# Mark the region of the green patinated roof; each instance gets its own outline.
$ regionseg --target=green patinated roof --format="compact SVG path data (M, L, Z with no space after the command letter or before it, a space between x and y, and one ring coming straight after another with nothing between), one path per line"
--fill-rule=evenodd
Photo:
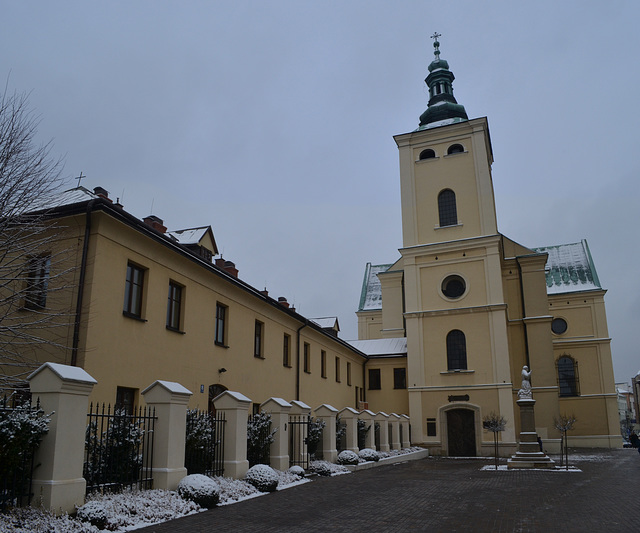
M363 282L359 307L358 311L378 310L382 309L382 300L381 285L378 276L379 273L387 271L393 264L373 265L371 263L367 263Z
M535 248L533 250L540 253L548 253L548 258L545 268L545 272L548 294L555 294L602 289L586 239L581 242L547 247Z

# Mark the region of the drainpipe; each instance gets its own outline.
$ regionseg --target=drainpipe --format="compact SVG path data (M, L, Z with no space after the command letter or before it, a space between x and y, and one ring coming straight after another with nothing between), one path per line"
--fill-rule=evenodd
M300 401L300 334L301 330L309 325L308 319L307 321L306 318L304 324L297 329L296 336L296 389L295 397L297 401Z
M528 338L527 325L525 320L526 316L526 312L524 292L524 286L522 272L522 268L518 257L515 257L518 268L521 296L521 302L523 314L523 322L524 334L525 350L526 364L531 370L529 355L529 345Z
M96 200L94 199L89 202L87 206L85 231L78 288L75 318L73 335L71 361L71 366L77 366L77 358L82 309L84 285L85 282L91 226L91 213Z

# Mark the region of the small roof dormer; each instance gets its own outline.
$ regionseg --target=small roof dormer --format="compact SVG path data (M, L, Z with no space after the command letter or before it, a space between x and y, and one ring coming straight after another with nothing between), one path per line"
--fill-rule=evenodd
M166 234L177 242L198 255L211 262L213 256L219 254L211 226L198 227L178 230L168 231Z

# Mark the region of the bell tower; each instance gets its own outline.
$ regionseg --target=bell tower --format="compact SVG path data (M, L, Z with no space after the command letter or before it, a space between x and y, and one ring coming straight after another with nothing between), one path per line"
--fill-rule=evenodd
M501 253L502 237L498 232L491 172L493 159L487 119L483 118L469 120L465 109L453 96L453 74L447 62L441 58L437 32L434 37L434 59L428 67L429 104L415 131L394 137L399 149L403 235L402 262L404 293L404 319L406 329L409 400L414 438L449 455L482 453L482 416L493 410L508 419L507 429L502 435L503 441L515 446L515 433L506 307L502 275ZM432 423L428 431L426 419L437 422L434 436ZM468 443L465 450L453 449L462 441Z

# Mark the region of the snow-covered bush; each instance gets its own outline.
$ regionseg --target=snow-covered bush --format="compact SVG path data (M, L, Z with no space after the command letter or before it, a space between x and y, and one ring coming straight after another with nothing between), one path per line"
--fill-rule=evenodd
M340 416L336 416L336 449L341 451L344 447L344 442L346 434L346 424L343 424Z
M338 455L337 460L338 464L343 465L356 465L359 463L359 459L358 455L354 452L350 450L344 450Z
M85 523L69 517L66 513L56 517L53 512L39 508L31 507L25 507L23 508L14 508L5 513L0 513L0 532L7 533L45 533L53 532L58 533L99 533L99 529L89 523Z
M41 409L31 407L29 403L19 405L14 408L8 408L3 401L0 405L0 450L0 480L17 480L16 485L21 483L25 486L15 486L15 493L20 494L25 493L27 488L25 484L31 476L30 470L31 466L30 461L26 460L38 447L42 439L48 432L51 415L45 415Z
M366 421L358 418L357 423L357 428L358 448L361 449L365 447L366 437L371 428L371 424L367 425Z
M318 419L314 419L313 417L309 417L308 434L306 438L307 449L312 459L314 459L317 451L317 449L322 437L322 433L326 423L324 420Z
M274 436L278 428L271 430L271 414L262 412L256 414L249 418L247 426L247 458L251 466L262 463L268 462L270 446L274 441Z
M370 462L375 462L379 461L380 457L377 451L369 448L366 448L359 451L358 456L361 461Z
M217 444L215 433L215 420L212 414L205 412L201 412L196 409L189 409L187 413L185 449L185 465L190 473L205 473L211 470L214 462L214 451Z
M220 487L210 478L201 474L193 474L187 476L180 481L177 489L180 496L185 499L194 502L200 506L209 509L214 507L218 504L220 497Z
M147 524L154 524L203 511L196 503L181 498L177 492L157 489L140 491L136 490L130 490L117 494L94 494L89 496L87 503L77 510L77 518L87 522L105 517L106 521L104 528L109 531L124 531ZM59 529L52 528L34 531L49 531L58 533Z
M298 477L299 478L303 478L305 475L305 471L301 466L295 465L291 466L288 470L288 472Z
M105 506L100 501L90 501L81 506L77 511L77 518L84 522L87 522L100 529L106 529L108 521L108 515Z
M309 470L314 473L321 476L329 476L341 474L345 473L349 473L349 471L346 467L324 461L312 461L309 466Z
M221 492L219 505L224 505L234 503L241 500L262 494L256 488L243 480L239 480L231 478L219 476L216 476L212 479L219 485Z
M245 475L245 480L256 488L262 492L271 492L275 491L278 485L278 476L272 468L263 464L257 464L250 468Z

